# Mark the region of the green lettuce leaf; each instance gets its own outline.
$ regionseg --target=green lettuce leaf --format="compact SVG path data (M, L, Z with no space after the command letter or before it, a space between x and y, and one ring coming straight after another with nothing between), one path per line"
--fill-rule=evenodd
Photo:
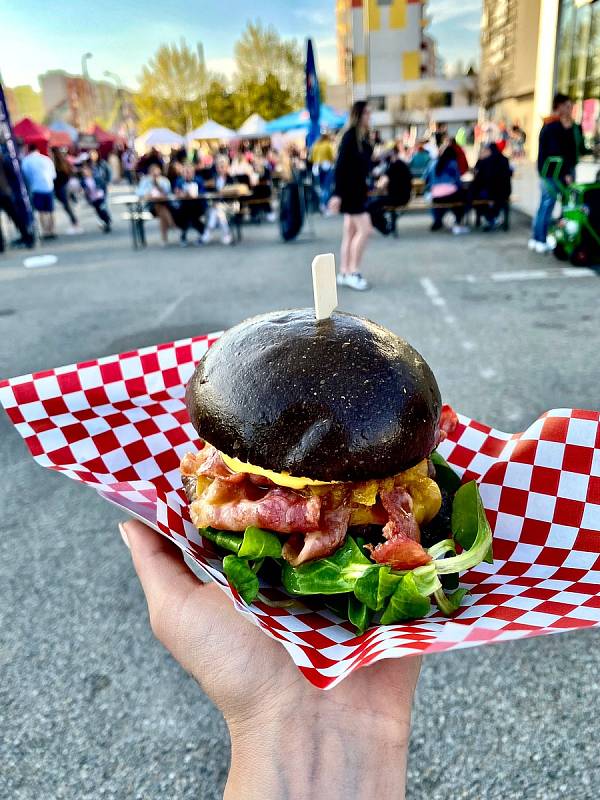
M489 563L493 562L492 547L492 534L475 481L470 481L457 491L453 501L451 525L454 538L461 546L464 551L461 555L445 559L437 563L438 573L461 572L474 566L482 561Z
M356 582L373 564L361 551L352 537L348 535L343 545L332 555L295 567L285 562L282 571L282 582L285 589L292 595L339 594L353 591Z
M434 593L434 598L440 610L448 616L454 613L459 607L465 595L468 593L466 589L458 589L448 596L444 593L443 589L440 589Z
M434 451L430 456L431 460L435 467L436 473L436 481L440 487L450 494L454 494L459 489L461 482L460 478L438 452Z
M239 552L242 542L243 537L241 533L220 531L207 527L207 528L198 529L202 537L222 548L236 554Z
M241 546L237 554L240 558L255 559L267 557L280 558L282 551L282 545L278 536L271 532L252 526L246 528Z
M381 618L381 624L389 624L401 621L414 620L425 616L430 611L430 600L419 592L412 571L402 576L400 582L391 596Z
M259 581L256 575L248 564L246 560L233 555L228 555L223 560L223 570L230 583L232 584L246 603L250 604L256 599L259 589Z
M441 588L441 584L437 572L435 562L414 569L411 573L413 578L416 590L424 597L428 597L433 594Z
M363 633L369 626L371 622L373 614L372 610L368 608L365 604L358 601L354 595L350 594L348 596L347 615L349 620L356 628L359 635Z
M354 594L356 599L373 611L377 611L382 609L387 598L392 595L395 589L403 576L396 574L392 574L390 565L374 565L369 568L357 580L354 587Z

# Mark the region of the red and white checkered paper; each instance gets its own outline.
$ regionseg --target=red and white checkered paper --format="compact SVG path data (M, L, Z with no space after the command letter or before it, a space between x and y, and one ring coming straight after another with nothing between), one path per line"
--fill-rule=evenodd
M477 479L494 536L494 564L481 564L460 578L470 592L451 621L438 613L413 623L374 627L360 636L331 612L296 604L291 607L273 606L260 600L248 607L228 585L209 542L205 546L189 520L178 468L182 455L199 444L184 407L184 391L195 365L219 335L214 334L134 351L0 382L0 401L37 462L94 488L99 494L146 521L177 544L218 583L241 611L265 632L282 643L306 678L320 688L330 688L357 668L381 659L468 647L600 625L600 413L560 408L542 415L524 433L506 434L462 416L454 434L439 449L464 480ZM263 589L265 599L283 599L277 589Z

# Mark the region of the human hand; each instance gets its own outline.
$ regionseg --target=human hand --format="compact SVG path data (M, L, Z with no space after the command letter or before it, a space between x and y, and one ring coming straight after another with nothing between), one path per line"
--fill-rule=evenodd
M242 618L216 584L202 584L188 569L175 546L140 522L130 521L120 526L147 599L151 626L156 637L189 672L224 715L232 740L232 761L224 798L288 798L292 800L326 796L331 800L387 796L404 799L406 761L412 700L420 666L420 657L383 661L355 672L336 687L324 693L307 683L282 646Z
M568 173L565 177L564 181L566 185L571 185L573 182L573 176L569 174Z
M341 209L341 197L333 195L330 199L327 206L328 211L333 214L338 214Z

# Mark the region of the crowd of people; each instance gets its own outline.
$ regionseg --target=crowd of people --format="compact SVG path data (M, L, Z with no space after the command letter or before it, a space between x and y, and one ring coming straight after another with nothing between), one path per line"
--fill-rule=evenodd
M395 229L396 215L416 195L423 195L432 215L431 232L443 231L446 216L453 218L450 229L455 236L469 233L468 212L475 208L477 226L483 220L483 230L494 231L505 221L511 193L512 168L507 153L515 161L523 157L527 137L518 124L488 123L459 129L451 136L446 126L439 124L416 140L407 131L395 141L384 142L379 132L371 130L368 103L359 100L352 108L346 128L338 133L324 132L309 150L292 140L276 150L269 141L243 142L196 149L175 148L167 158L154 147L139 157L131 147L104 159L96 149L74 155L55 147L46 156L32 143L22 155L22 171L43 240L56 238L55 207L58 203L68 220L67 235L82 233L77 204L84 201L93 209L104 232L109 233L113 225L107 195L115 172L134 189L147 211L158 220L162 244L168 245L170 232L177 231L180 245L209 244L218 233L222 245L233 243L232 222L240 223L241 208L235 188L252 195L252 203L243 203L244 213L253 220L275 221L276 187L293 180L309 188L309 206L325 215L341 212L344 216L338 283L361 291L369 287L360 270L362 256L373 227L386 234ZM557 97L552 118L547 118L540 142L540 165L549 155L564 151L565 160L561 176L567 182L573 179L578 127L573 124L569 99ZM557 193L547 179L542 180L542 201L534 223L530 248L538 252L547 252L546 238ZM13 220L20 236L14 243L33 247L34 237L15 210L14 192L0 158L0 208ZM190 230L198 238L190 242Z
M203 152L195 150L190 159L185 148L173 150L167 160L154 148L137 160L132 159L129 151L123 152L122 163L129 173L133 173L132 183L137 181L136 193L144 202L148 211L159 220L162 245L168 245L170 230L178 230L182 246L189 246L188 234L191 229L198 233L197 243L205 245L211 242L215 233L219 231L222 244L229 245L233 242L231 219L240 215L239 194L251 194L253 201L248 213L256 222L263 218L271 222L276 219L271 202L274 171L279 162L275 154L268 146L253 148L243 144L234 149L222 146L213 151Z

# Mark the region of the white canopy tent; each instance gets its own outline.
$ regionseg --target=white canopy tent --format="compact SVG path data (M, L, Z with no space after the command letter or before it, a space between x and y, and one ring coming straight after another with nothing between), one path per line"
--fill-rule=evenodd
M228 140L236 137L236 132L220 124L213 120L208 120L204 124L187 134L187 141L224 140Z
M140 135L135 141L135 149L139 152L143 152L151 147L164 148L180 146L185 144L184 137L167 128L153 128Z
M237 132L240 137L248 139L257 138L261 138L267 136L266 131L266 121L258 113L254 113L249 116L238 130Z

